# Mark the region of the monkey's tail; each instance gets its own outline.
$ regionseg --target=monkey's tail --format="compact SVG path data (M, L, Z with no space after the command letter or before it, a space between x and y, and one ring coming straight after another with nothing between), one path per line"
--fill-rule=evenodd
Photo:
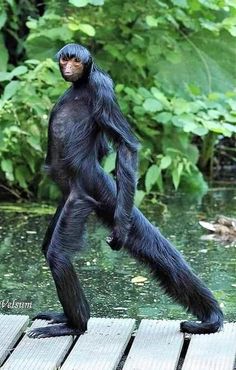
M190 321L182 322L180 327L182 332L197 334L215 333L223 327L223 314L218 303L211 292L197 276L192 271L180 253L173 247L169 241L164 238L157 228L156 228L138 211L135 218L134 228L131 232L132 238L132 242L127 246L131 253L139 260L149 266L160 283L165 292L177 302L186 308L188 312L197 317L201 322L194 322Z

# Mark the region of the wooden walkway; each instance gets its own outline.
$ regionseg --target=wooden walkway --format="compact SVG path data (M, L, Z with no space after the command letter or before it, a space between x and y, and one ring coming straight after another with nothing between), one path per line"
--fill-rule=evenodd
M179 321L142 320L137 330L135 332L135 319L116 319L94 318L90 319L87 333L79 337L70 336L53 338L39 339L28 338L25 334L29 321L28 316L16 315L0 315L0 370L53 370L57 369L68 370L172 370L233 370L235 365L236 349L236 323L226 323L222 332L209 335L193 335L186 338L179 331ZM31 327L46 326L47 322L40 320L36 320Z

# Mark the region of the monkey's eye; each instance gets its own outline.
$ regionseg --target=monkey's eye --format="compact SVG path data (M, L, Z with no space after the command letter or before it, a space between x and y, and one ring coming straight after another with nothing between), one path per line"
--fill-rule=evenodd
M77 63L80 63L82 61L78 58L76 58L73 60Z
M68 62L69 58L65 56L64 56L60 58L60 62L63 63L64 63Z

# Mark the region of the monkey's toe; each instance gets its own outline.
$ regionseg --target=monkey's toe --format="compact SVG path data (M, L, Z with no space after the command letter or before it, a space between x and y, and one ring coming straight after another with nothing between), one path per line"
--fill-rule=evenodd
M29 338L45 338L61 336L72 335L80 335L84 333L81 329L69 327L68 325L64 324L59 324L55 325L44 327L35 328L29 331L27 334Z

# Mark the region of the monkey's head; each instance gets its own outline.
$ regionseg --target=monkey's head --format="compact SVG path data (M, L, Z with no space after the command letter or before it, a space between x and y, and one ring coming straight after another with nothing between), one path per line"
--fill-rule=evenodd
M87 79L90 73L93 61L90 52L84 47L78 44L68 44L62 48L56 55L59 65L62 76L66 81L74 83L78 81L83 79Z

